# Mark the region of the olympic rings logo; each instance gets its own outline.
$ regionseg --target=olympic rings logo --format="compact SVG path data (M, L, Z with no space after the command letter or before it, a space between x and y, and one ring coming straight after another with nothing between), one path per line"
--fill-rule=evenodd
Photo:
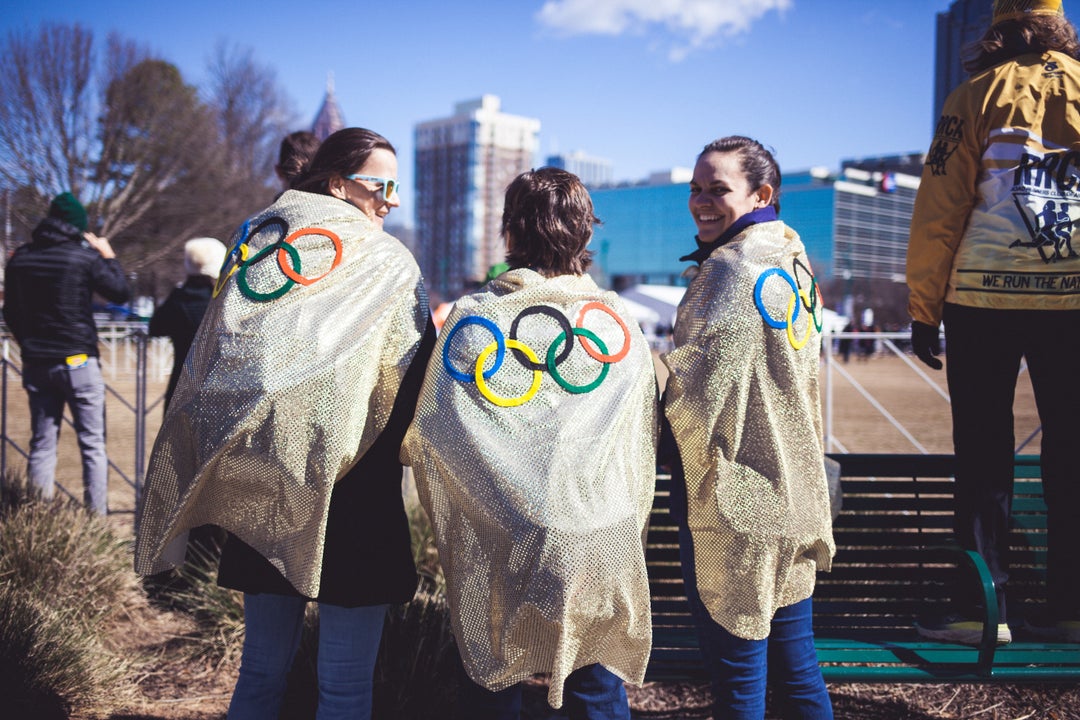
M235 274L240 291L251 300L263 302L280 298L297 284L308 286L324 278L342 262L343 245L339 235L322 228L304 228L291 233L285 220L277 215L264 220L249 233L250 221L245 221L240 230L238 239L224 260L213 293L214 298L221 292L229 278ZM311 235L325 237L333 243L335 254L329 269L321 275L309 278L301 274L302 263L299 250L294 246L296 240ZM261 292L252 288L247 278L247 273L250 268L274 253L279 268L285 279L280 287L269 292ZM248 240L274 224L281 227L280 238L262 249L251 258Z
M495 405L502 407L515 407L530 401L539 391L543 372L547 371L561 388L572 394L588 393L600 386L607 376L611 365L620 361L629 353L631 342L630 333L624 321L611 309L602 303L593 301L585 304L580 311L573 327L565 315L550 306L536 305L524 308L512 322L508 338L491 319L473 315L465 316L450 329L443 346L442 357L445 369L453 379L466 383L475 383L481 395ZM450 359L451 347L454 339L461 330L471 325L479 326L490 332L494 340L479 353L474 366L466 373L454 367ZM508 348L519 363L532 373L530 386L521 395L514 397L501 396L492 391L487 381L503 367ZM535 350L518 340L520 321L532 315L542 315L554 320L561 330L548 347L542 361ZM570 383L557 369L570 356L576 335L586 354L601 363L600 373L593 381L583 384ZM623 344L617 353L609 353L609 348L597 334L582 326L585 317L590 310L597 310L608 315L617 323L623 334ZM490 367L485 368L493 353L495 357Z
M820 334L822 328L823 316L820 289L814 276L804 264L796 258L793 269L794 276L779 268L769 268L759 275L754 288L754 303L765 322L770 328L786 330L789 343L796 350L802 349L806 344L810 336L811 323ZM763 293L766 281L774 275L784 280L790 288L792 293L788 300L786 312L782 320L774 318L764 304ZM804 308L810 316L805 333L801 339L796 337L794 327L800 313L800 308ZM804 288L800 270L809 278L809 289Z

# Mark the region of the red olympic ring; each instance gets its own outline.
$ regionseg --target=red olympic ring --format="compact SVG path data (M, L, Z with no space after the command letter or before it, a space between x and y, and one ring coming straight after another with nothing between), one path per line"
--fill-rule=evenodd
M343 252L343 245L339 236L331 231L321 228L306 228L295 231L280 242L293 245L296 239L309 235L319 235L329 238L335 246L335 257L329 269L323 274L313 278L307 278L296 272L288 261L286 252L284 248L278 248L277 258L280 269L290 279L300 284L308 286L322 279L341 263Z
M583 306L576 320L576 328L583 328L583 321L585 316L590 309L597 309L603 311L615 320L622 330L624 337L624 344L621 350L615 354L605 354L594 348L589 340L585 336L581 336L579 341L587 353L593 358L604 363L611 363L618 362L629 353L631 342L630 332L621 318L610 308L602 303L594 301Z

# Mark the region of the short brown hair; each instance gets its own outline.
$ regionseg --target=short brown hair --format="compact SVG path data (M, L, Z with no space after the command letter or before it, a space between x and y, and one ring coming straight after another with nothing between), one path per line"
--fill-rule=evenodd
M964 48L962 62L964 70L973 75L1026 53L1041 53L1049 50L1061 52L1075 58L1080 56L1080 44L1075 27L1063 15L1049 14L1031 14L1018 19L1006 20L992 25L979 40Z
M577 176L564 170L551 167L544 167L520 174L507 188L502 219L502 234L508 246L507 261L511 268L530 267L546 277L570 274L583 275L590 265L592 254L586 248L592 236L593 226L600 223L594 212L588 191Z

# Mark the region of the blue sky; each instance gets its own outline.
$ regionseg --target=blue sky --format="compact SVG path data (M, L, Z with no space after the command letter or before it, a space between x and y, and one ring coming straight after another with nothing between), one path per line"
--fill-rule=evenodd
M613 160L616 179L640 179L653 171L691 165L698 150L709 140L728 134L748 134L775 148L783 171L820 166L839 168L840 159L923 150L931 134L936 14L947 9L951 0L447 0L400 0L309 3L274 0L189 0L180 4L139 0L8 0L0 17L0 33L32 31L43 21L79 22L91 28L100 44L111 30L138 42L179 67L189 83L203 84L208 60L221 39L253 50L257 62L272 67L296 110L297 130L309 126L321 102L330 71L347 123L380 131L398 147L404 191L402 213L393 219L410 224L414 124L450 114L456 102L491 93L501 97L503 111L541 119L540 160L552 151L581 151Z

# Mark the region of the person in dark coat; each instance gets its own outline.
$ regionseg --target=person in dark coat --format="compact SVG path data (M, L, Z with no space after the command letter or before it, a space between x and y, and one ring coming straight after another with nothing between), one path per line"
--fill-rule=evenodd
M223 243L214 238L205 237L188 240L184 248L187 279L181 286L173 290L163 303L156 310L149 323L149 335L157 337L166 336L170 338L173 348L173 365L165 395L166 409L173 394L185 360L199 325L212 297L215 283L227 251Z
M99 363L98 337L92 311L92 298L95 293L114 303L127 302L130 292L126 278L108 239L86 231L89 222L85 208L69 191L54 197L47 215L32 232L32 241L16 249L5 268L4 320L20 346L23 368L23 384L29 398L32 433L27 468L30 488L46 500L54 495L57 446L65 404L71 409L82 458L84 502L94 513L107 514L107 462L105 428L105 386Z

